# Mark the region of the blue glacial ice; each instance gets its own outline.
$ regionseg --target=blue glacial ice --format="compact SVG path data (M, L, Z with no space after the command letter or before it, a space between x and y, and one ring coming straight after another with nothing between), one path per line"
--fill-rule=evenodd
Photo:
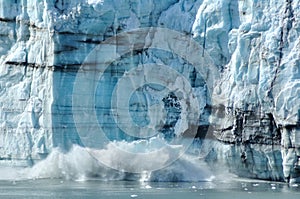
M167 65L187 80L192 87L191 91L198 102L199 119L193 127L198 137L204 139L200 154L209 166L218 164L239 176L262 179L295 181L299 180L300 154L300 60L299 54L300 14L300 2L289 0L285 1L269 0L262 1L250 0L179 0L160 0L118 1L98 0L54 1L48 0L42 1L26 0L22 1L0 0L0 164L6 166L33 166L39 173L32 173L33 178L55 176L60 177L93 173L106 175L105 168L94 164L76 166L75 153L84 160L84 132L93 145L91 130L94 126L87 122L77 125L73 116L82 114L82 121L90 110L89 100L74 105L74 88L81 88L82 99L87 99L90 84L82 80L81 87L74 82L83 63L91 64L86 59L98 45L121 33L145 27L157 27L171 29L194 39L203 50L195 60L202 60L203 55L210 57L220 76L216 81L211 82L183 57L171 51L167 52L163 49L146 49L147 45L151 42L151 35L135 38L132 48L143 44L143 48L124 54L118 59L111 62L107 70L101 72L105 75L94 83L95 95L95 119L104 131L107 138L120 144L126 140L126 146L137 146L139 139L127 133L126 123L133 124L140 128L150 126L168 142L172 142L176 137L189 128L184 117L189 118L184 110L189 106L183 103L186 96L165 87L154 84L145 84L129 95L126 91L128 84L120 86L121 90L114 90L120 79L124 81L126 75L136 72L143 65ZM183 180L207 179L201 171L198 176L191 176L184 172L183 168L187 167L191 170L206 168L201 161L192 160L186 155L164 173L174 174L173 179L183 176ZM110 110L116 104L125 102L112 100L114 92L128 96L129 117L121 117L124 126L118 127L118 113ZM52 165L49 173L43 174L43 165L50 161ZM158 180L163 171L154 171L149 179ZM122 42L115 51L122 52ZM123 174L117 172L118 179L124 179ZM78 135L78 128L86 130ZM186 46L176 46L184 51ZM64 175L66 169L73 172ZM168 43L171 50L174 43ZM168 74L156 74L163 76L167 78Z

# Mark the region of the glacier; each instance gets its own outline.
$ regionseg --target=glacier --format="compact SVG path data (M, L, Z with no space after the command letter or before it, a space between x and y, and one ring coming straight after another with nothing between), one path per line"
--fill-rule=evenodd
M129 88L129 81L124 78L138 72L142 65L148 66L152 64L173 66L174 74L180 73L192 85L190 91L199 100L197 105L200 119L191 127L201 141L201 146L195 145L193 150L201 150L200 154L208 165L212 167L217 164L242 177L293 182L300 181L300 56L299 52L300 40L300 2L295 0L278 1L274 0L259 1L255 0L167 0L163 1L155 0L122 1L116 0L77 0L73 1L57 0L36 1L32 0L0 0L0 148L0 165L36 168L32 178L64 175L62 170L71 168L72 175L82 169L83 175L91 170L107 176L110 171L98 168L92 163L88 165L75 165L74 152L84 159L84 152L76 145L85 146L84 133L91 141L93 124L84 122L80 125L73 116L82 114L82 121L89 121L89 107L95 109L95 119L102 128L109 140L116 140L119 146L132 147L131 142L137 142L134 136L126 134L126 124L132 122L140 128L150 126L170 140L177 136L176 130L183 131L188 129L189 124L181 122L187 106L184 100L186 96L180 98L180 92L166 92L164 87L154 84L147 84L132 91L129 97L125 90ZM218 70L218 79L212 83L196 71L193 65L172 50L172 44L166 45L170 50L145 48L148 44L147 35L140 35L131 42L133 50L112 61L106 71L100 71L105 75L94 83L96 106L92 107L85 100L74 102L74 87L86 99L89 83L76 81L83 64L91 65L86 58L91 57L95 48L117 35L139 29L149 27L169 29L191 38L201 46L203 51L194 61L201 60L204 55L211 58L212 64ZM123 129L115 122L118 118L118 114L110 111L114 104L124 104L126 101L111 100L124 90L129 105L131 121L126 117L119 118L124 124ZM164 173L180 173L186 167L196 172L198 163L183 157L177 164ZM45 167L50 160L53 171L45 174L40 172L39 167ZM149 179L158 180L163 171L155 171ZM180 174L184 180L195 180L192 175ZM124 179L124 174L111 174L110 178ZM119 90L114 90L120 79L124 81ZM177 49L185 50L184 46L177 45ZM78 129L83 129L83 134L78 134ZM124 50L121 46L115 53ZM180 82L176 86L188 85ZM199 178L208 178L199 174ZM121 144L125 140L128 144ZM123 41L128 42L124 36Z

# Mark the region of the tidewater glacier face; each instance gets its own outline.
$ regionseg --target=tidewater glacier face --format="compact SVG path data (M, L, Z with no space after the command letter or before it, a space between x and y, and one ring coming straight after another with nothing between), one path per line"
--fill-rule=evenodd
M0 0L0 98L1 110L0 155L2 164L31 165L44 158L57 146L67 151L73 144L82 144L74 118L76 111L82 111L87 100L74 106L73 95L77 73L84 63L88 63L86 59L100 43L119 34L139 28L152 27L164 28L174 30L193 38L204 50L206 55L210 57L221 76L214 83L214 88L211 94L207 88L207 81L188 61L170 51L159 49L134 48L132 52L123 54L121 58L112 61L99 82L95 85L96 119L103 128L108 138L112 140L134 140L133 136L128 136L116 123L117 116L107 109L112 107L112 97L118 81L137 66L151 64L169 65L188 80L197 99L200 117L197 126L197 136L201 138L214 138L213 142L204 147L207 153L206 161L213 166L216 160L223 163L234 173L246 177L277 180L295 180L299 179L300 135L299 119L300 115L300 80L299 38L300 2L293 0L282 1L230 0L165 0L114 1L80 0L73 1L57 0L34 1L30 0L15 1L9 0ZM159 125L152 127L159 129L169 140L176 135L177 124L185 107L173 92L165 93L162 86L155 84L147 84L134 91L128 101L131 121L141 127L149 125L156 118ZM147 45L147 37L137 37L135 41L129 41L137 46L141 43ZM162 114L149 115L149 111Z

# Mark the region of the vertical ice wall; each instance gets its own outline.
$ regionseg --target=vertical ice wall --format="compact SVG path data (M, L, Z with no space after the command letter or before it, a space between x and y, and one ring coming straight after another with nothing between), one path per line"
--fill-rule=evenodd
M13 160L22 164L28 164L47 155L53 147L58 146L66 149L73 143L80 143L72 115L72 90L77 71L90 51L102 41L118 33L140 27L163 27L179 31L191 35L204 47L206 52L212 57L222 73L222 77L214 92L212 112L217 114L210 118L213 134L220 143L214 147L220 149L219 159L223 159L233 172L243 176L280 180L298 177L300 137L299 128L299 87L300 72L299 59L299 14L300 4L297 0L276 1L272 0L261 1L251 0L170 0L108 1L78 0L74 1L58 0L45 0L41 1L29 0L0 0L0 116L0 156L5 164ZM119 63L112 63L116 66L143 63L157 63L172 64L187 75L199 78L189 69L183 71L185 63L177 57L173 57L166 53L149 52L137 52L132 58L126 57ZM204 119L200 125L208 125L208 112L203 110L202 115ZM198 79L199 94L205 84ZM114 138L119 134L113 131L114 126L109 126ZM120 73L112 67L111 73ZM107 84L104 88L109 90L111 85Z
M205 1L200 7L193 30L200 41L205 39L205 47L219 57L224 59L218 59L217 64L221 65L224 71L223 76L215 90L215 112L219 114L211 119L217 130L215 134L220 141L230 143L231 147L225 153L234 172L251 177L257 177L279 179L283 176L288 180L291 178L296 179L299 174L299 118L300 101L299 96L299 37L299 1L288 0L284 1L256 1L250 0L228 1L214 1L216 2ZM282 167L278 164L282 161Z
M124 31L142 27L161 26L174 29L183 32L190 32L197 10L201 1L180 1L172 0L164 1L150 0L133 2L129 1L88 1L84 0L70 1L59 0L55 1L49 0L40 1L24 0L13 1L1 0L0 5L0 19L1 31L0 38L1 44L0 48L1 78L1 120L2 126L0 146L2 162L10 164L14 161L18 164L32 164L33 161L44 157L56 146L67 149L74 143L81 144L77 133L72 114L72 98L73 86L77 71L91 50L105 39ZM145 59L154 60L165 59L163 54L158 58L150 54L136 55L134 59L126 59L124 64L136 64ZM114 125L109 129L114 133ZM172 17L175 12L177 17Z
M0 44L0 57L1 70L0 74L1 94L0 100L1 108L0 112L1 116L0 121L1 125L0 142L1 163L8 164L31 165L33 161L44 157L51 151L52 145L51 113L52 91L52 73L51 68L53 60L53 43L51 39L50 22L50 17L47 13L47 5L42 2L30 1L0 1Z

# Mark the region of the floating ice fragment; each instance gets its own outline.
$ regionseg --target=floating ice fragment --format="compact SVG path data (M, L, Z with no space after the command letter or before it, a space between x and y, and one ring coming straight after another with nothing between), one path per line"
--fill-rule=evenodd
M300 185L296 184L293 184L290 186L294 187L298 187Z
M104 2L104 0L88 0L87 3L90 4L103 4Z
M146 185L145 188L146 189L150 189L153 188L149 185Z

